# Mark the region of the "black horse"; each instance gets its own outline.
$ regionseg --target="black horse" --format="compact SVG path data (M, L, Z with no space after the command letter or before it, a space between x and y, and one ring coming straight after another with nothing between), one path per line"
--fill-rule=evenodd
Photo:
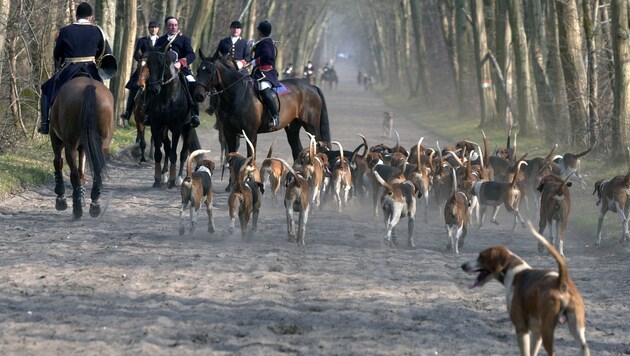
M183 179L185 161L190 151L200 149L200 143L195 129L190 126L191 106L185 86L187 84L184 78L178 74L173 64L171 57L160 50L149 52L147 59L148 77L146 82L145 107L145 112L151 119L151 131L154 144L154 156L155 166L153 187L161 187L161 165L162 155L161 148L164 143L162 131L166 127L172 133L171 145L165 145L165 158L164 166L170 160L168 183L168 187L172 188L180 184ZM182 138L182 147L180 153L180 165L176 183L175 173L177 158L176 150L181 136Z
M338 78L336 72L334 68L331 68L323 72L320 78L320 85L331 90L336 88L338 84Z
M306 131L314 135L318 141L322 141L330 147L330 129L325 99L320 89L301 79L293 78L282 81L284 85L291 90L291 94L284 94L279 97L280 105L280 125L273 129L269 125L269 115L262 105L255 87L256 83L248 76L237 71L233 63L222 58L216 58L204 57L200 50L200 57L202 61L198 69L197 76L198 85L195 91L195 100L202 102L207 92L217 90L213 95L219 95L222 110L227 114L222 116L224 133L230 152L236 152L236 139L243 130L250 139L255 147L257 142L257 134L270 132L284 127L294 160L302 150L302 146L299 135L300 128L304 127ZM248 148L248 155L252 154Z

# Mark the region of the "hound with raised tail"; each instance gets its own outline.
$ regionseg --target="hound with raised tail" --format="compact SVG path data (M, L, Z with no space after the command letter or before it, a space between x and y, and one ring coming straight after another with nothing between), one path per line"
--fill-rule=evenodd
M276 141L275 138L268 151L267 158L263 162L260 169L261 181L264 183L269 181L271 192L271 196L272 206L275 207L277 206L277 195L279 190L281 186L286 173L286 170L283 164L278 160L272 158L273 147Z
M339 148L340 155L338 159L331 164L332 170L332 184L334 192L334 197L337 204L337 212L342 213L342 207L347 204L350 191L352 187L352 178L350 168L344 157L344 153L342 145L338 141L333 141L330 143L337 145ZM343 189L343 198L341 192Z
M247 157L237 152L232 152L228 154L228 158L230 173L229 184L225 191L230 191L235 184L236 184L238 175L246 161L247 162L245 170L247 178L257 182L261 182L260 173L256 164L256 152L253 144L242 129L242 133L252 153L252 160L247 160Z
M249 178L247 169L253 157L248 157L237 174L236 183L231 187L231 191L228 200L228 207L230 219L230 224L227 231L230 235L234 232L236 216L238 216L241 228L242 239L247 240L247 226L251 216L252 220L252 232L256 232L258 217L264 191L264 187L262 183Z
M537 355L542 344L549 355L554 355L553 343L556 324L568 322L570 332L575 340L581 345L581 355L591 355L585 336L586 323L584 302L576 286L569 276L565 260L551 244L541 235L536 232L534 226L530 223L529 228L538 241L545 246L554 258L558 266L558 271L534 269L504 246L494 246L481 251L476 259L462 265L462 269L469 274L478 274L476 280L468 288L480 286L495 278L507 288L506 296L508 313L515 328L521 355Z
M564 236L567 228L568 218L570 211L571 201L569 187L573 186L569 181L571 174L563 180L559 177L554 175L548 175L543 178L536 190L541 192L540 209L539 228L538 232L542 235L548 223L550 230L550 241L552 245L556 246L556 236L558 239L558 248L560 255L564 256L563 250ZM543 252L544 246L539 243L538 248L539 252ZM554 233L553 222L555 220L555 235Z
M186 178L182 182L180 188L182 202L179 215L179 234L183 236L185 229L183 215L184 210L190 205L189 210L191 227L190 234L192 235L196 228L198 213L202 203L206 203L206 209L209 220L208 225L208 233L214 233L215 229L213 218L213 203L212 184L211 177L215 167L215 163L210 160L205 159L198 162L194 172L192 169L192 163L196 156L203 154L210 153L210 150L196 150L191 153L186 162L187 174Z
M483 226L486 210L488 206L492 206L494 210L492 214L491 223L499 224L496 219L500 206L504 205L507 211L514 215L514 224L512 230L514 232L519 221L524 228L525 223L518 209L521 196L521 192L517 185L517 180L520 174L520 168L522 164L528 164L522 160L517 163L516 168L511 182L504 182L486 181L476 183L473 187L473 193L478 197L481 208L481 215L479 225L479 229Z
M622 234L620 242L630 241L630 233L628 228L630 204L630 170L625 176L619 175L611 179L597 181L594 185L595 187L593 194L597 193L598 199L596 205L600 207L600 212L598 220L597 235L595 244L600 245L601 241L602 227L605 214L609 211L615 212L621 222L622 228Z
M395 228L401 218L408 216L408 247L411 248L415 247L413 235L414 231L416 206L415 187L411 182L407 181L400 183L388 184L379 174L375 169L373 172L375 178L385 189L381 197L381 204L384 214L384 220L386 225L387 231L385 242L388 246L392 247L396 245L396 236Z
M302 174L298 173L285 161L281 159L277 159L284 165L287 171L285 189L284 205L286 210L288 240L292 241L296 240L296 236L294 212L298 212L298 220L297 243L303 246L305 245L305 240L306 224L308 220L309 208L310 210L309 184L304 178Z
M565 153L564 155L555 157L554 162L557 164L561 171L562 176L566 177L573 174L575 179L581 184L582 189L586 189L586 183L580 171L581 169L581 163L580 158L590 153L594 146L593 146L585 151L577 154L569 153Z
M473 202L472 195L468 192L461 189L457 189L457 181L455 169L452 167L453 187L453 192L451 196L446 202L444 209L444 213L445 225L448 238L447 250L452 249L455 254L459 254L459 248L463 247L465 238L467 234L471 213L471 208L473 208Z

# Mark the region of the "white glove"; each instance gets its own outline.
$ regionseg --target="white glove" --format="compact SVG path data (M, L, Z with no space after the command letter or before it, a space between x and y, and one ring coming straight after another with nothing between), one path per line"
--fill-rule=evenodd
M236 61L236 65L238 70L242 69L243 67L243 61Z
M254 60L256 59L252 60L249 64L252 68L255 68L256 66L256 60Z

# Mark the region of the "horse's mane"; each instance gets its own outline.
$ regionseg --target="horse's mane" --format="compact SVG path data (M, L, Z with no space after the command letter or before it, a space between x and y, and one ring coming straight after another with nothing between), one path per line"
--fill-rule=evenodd
M222 72L227 76L222 80L226 83L232 83L240 79L245 75L236 69L230 64L229 60L225 57L220 57L215 60L215 66L220 65L223 67Z

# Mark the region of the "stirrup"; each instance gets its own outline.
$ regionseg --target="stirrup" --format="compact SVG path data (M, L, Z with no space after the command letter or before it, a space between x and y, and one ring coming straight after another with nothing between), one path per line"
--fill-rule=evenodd
M200 124L200 120L199 116L195 115L194 114L191 118L190 123L193 128L195 128L199 126Z

